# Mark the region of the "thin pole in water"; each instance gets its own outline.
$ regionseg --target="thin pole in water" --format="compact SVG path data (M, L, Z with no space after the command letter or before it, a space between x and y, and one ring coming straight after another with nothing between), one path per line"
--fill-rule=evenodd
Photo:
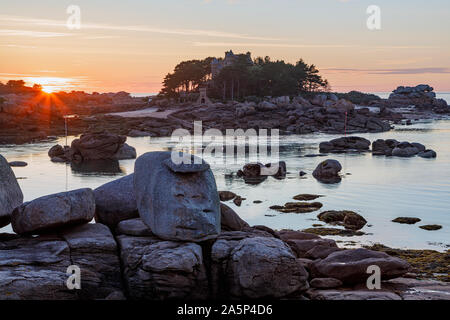
M344 136L346 136L346 132L347 122L347 111L345 112L345 116L344 131Z

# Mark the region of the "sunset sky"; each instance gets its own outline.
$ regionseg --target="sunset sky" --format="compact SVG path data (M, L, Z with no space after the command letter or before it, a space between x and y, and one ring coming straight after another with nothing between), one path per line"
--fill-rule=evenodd
M253 57L267 56L293 63L300 58L316 65L335 91L346 92L352 90L371 92L391 91L399 85L431 84L436 91L450 92L450 1L446 0L373 0L369 1L357 0L167 0L163 1L141 0L114 1L110 0L68 0L12 1L0 0L0 81L5 82L10 79L24 79L30 84L37 83L65 90L79 90L105 92L122 90L135 93L151 93L159 91L163 77L180 61L211 56L221 57L230 48L236 53L250 51ZM365 26L368 15L365 11L369 5L378 5L381 9L381 30L371 31ZM81 9L81 30L68 30L66 23L69 16L66 12L68 5L78 5Z

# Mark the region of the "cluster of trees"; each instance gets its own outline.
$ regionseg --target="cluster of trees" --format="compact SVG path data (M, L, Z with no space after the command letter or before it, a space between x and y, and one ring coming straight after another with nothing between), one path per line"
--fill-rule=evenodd
M35 84L31 87L25 86L25 81L21 80L10 80L5 84L4 84L0 82L0 94L13 94L32 93L36 93L42 91L42 86L38 84Z
M202 60L193 60L181 62L175 67L174 72L166 75L163 82L163 87L160 94L165 96L172 97L178 96L182 92L190 93L197 91L199 86L211 79L211 63L214 58L210 57Z
M257 58L252 62L244 55L237 55L232 65L223 67L218 75L211 82L211 62L213 58L207 58L203 60L193 60L180 63L175 69L173 73L168 74L164 80L160 94L167 97L177 97L182 92L188 93L197 91L199 86L208 84L209 88L208 95L212 97L225 100L230 99L239 99L251 96L261 97L266 96L291 96L309 92L328 90L328 82L320 76L319 71L314 65L309 65L301 59L295 64L287 63L283 61L272 61L269 57Z

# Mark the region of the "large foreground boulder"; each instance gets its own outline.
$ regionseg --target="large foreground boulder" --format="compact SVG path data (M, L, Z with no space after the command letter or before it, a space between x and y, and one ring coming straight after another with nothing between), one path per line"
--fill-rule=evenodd
M155 300L178 299L206 299L208 296L208 282L203 257L202 248L198 245L194 243L186 243L167 241L162 241L155 237L134 237L120 234L117 238L120 247L120 251L124 281L130 299L146 299Z
M113 228L121 221L138 217L139 215L137 208L136 200L134 190L134 173L103 185L94 190L96 209L95 218L97 222L105 224Z
M134 187L139 213L144 222L148 225L154 234L165 240L176 240L197 242L215 238L220 232L220 203L214 176L208 164L196 157L190 155L177 153L174 157L180 157L173 161L171 152L151 152L143 155L136 160L135 167Z
M0 235L0 300L6 299L21 300L63 300L86 299L104 299L119 295L123 297L122 289L121 272L116 243L110 231L106 226L99 224L87 224L64 230L61 234L49 234L44 236L30 237L21 237L17 235ZM66 286L69 278L68 267L74 265L78 266L80 270L81 289L71 290Z
M10 223L11 215L14 209L22 204L23 200L23 195L14 173L13 171L4 157L0 155L0 228Z
M76 290L69 290L66 285L67 278L66 269L71 265L70 250L68 244L62 238L55 236L46 236L44 237L27 238L13 237L10 241L0 241L0 300L8 299L15 300L66 300L77 299L77 295Z
M116 292L122 292L122 285L120 265L117 244L111 232L108 227L102 224L95 223L81 225L64 231L61 236L67 243L70 249L71 264L80 267L81 273L81 289L78 293L79 298L84 299L103 299Z
M359 249L338 251L331 254L325 259L318 260L311 264L311 271L314 277L327 277L339 279L345 283L356 283L366 281L369 276L367 272L367 267L374 265L379 267L381 271L381 275L382 279L389 279L399 277L408 272L410 265L406 262L400 259L388 255L384 253L361 248Z
M308 288L308 274L302 265L296 258L292 251L282 240L271 237L260 237L247 237L241 240L218 239L212 247L213 278L215 287L213 291L217 297L225 296L231 298L248 298L252 299L265 298L280 298L296 292L302 292Z
M14 210L11 222L14 231L19 234L38 234L60 228L77 224L90 222L93 218L95 213L95 197L91 189L86 188L45 196L23 204Z
M341 181L341 176L340 178L339 173L342 169L341 165L337 160L329 159L320 163L313 172L313 176L318 180L321 182L326 183L337 183Z

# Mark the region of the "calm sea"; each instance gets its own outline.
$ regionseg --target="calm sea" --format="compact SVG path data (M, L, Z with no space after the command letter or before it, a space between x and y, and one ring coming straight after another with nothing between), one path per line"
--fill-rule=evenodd
M265 225L277 229L285 228L298 229L308 228L315 224L322 224L316 217L320 211L306 214L281 214L268 208L273 205L281 205L292 200L293 195L305 193L325 195L318 199L324 205L322 210L353 210L365 217L368 223L362 230L368 235L348 238L330 237L342 241L343 245L352 245L351 241L356 241L360 244L382 243L390 247L445 250L450 244L450 119L428 123L418 123L411 126L400 126L390 132L359 135L371 140L392 138L402 141L419 142L436 151L438 155L436 159L380 157L368 154L341 154L328 156L341 162L345 176L340 184L325 185L312 178L311 173L324 158L309 158L304 155L318 152L318 143L339 136L319 134L284 136L280 140L280 159L286 161L289 174L283 181L270 177L259 185L249 185L233 174L247 161L243 158L237 159L239 163L226 166L214 163L215 157L205 157L211 164L219 190L230 190L247 199L238 207L231 203L227 203L252 225ZM69 165L51 162L46 152L54 143L39 143L10 147L0 146L0 153L10 161L20 160L28 162L28 167L13 168L25 195L25 200L31 200L43 195L85 187L95 188L103 184L133 172L134 160L125 160L114 166L102 168L73 168ZM167 150L174 145L169 138L129 138L127 142L136 148L139 155L150 151ZM417 217L423 220L415 225L404 225L391 222L395 217ZM418 227L425 224L438 224L444 226L440 231L425 231ZM303 179L299 177L300 169L308 173ZM1 232L11 232L10 227L5 227ZM254 204L255 199L263 202ZM275 160L268 157L267 162ZM62 138L59 143L64 143Z

